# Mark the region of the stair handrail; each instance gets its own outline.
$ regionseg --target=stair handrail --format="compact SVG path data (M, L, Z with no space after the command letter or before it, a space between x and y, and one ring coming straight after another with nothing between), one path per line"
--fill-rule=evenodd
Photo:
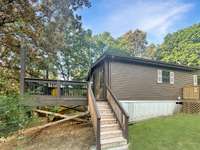
M113 93L109 86L107 84L106 86L107 91L106 94L107 92L106 96L109 103L119 123L121 128L122 128L123 133L123 137L128 140L128 123L129 117L128 115L120 103L117 98Z
M101 117L99 112L97 108L96 100L91 87L91 83L89 81L88 83L88 107L91 117L92 123L93 125L96 138L96 148L97 150L101 150L100 136L101 134L99 133L101 133L100 129L101 131L100 125L101 121Z

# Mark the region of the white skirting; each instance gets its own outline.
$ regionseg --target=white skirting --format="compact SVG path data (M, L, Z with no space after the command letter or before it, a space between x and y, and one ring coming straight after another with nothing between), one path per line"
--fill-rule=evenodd
M124 101L120 101L124 109L125 109L129 116L129 122L134 122L143 120L160 116L166 116L171 115L180 111L181 107L181 105L175 103L178 101L166 100L132 100L126 101L122 100Z

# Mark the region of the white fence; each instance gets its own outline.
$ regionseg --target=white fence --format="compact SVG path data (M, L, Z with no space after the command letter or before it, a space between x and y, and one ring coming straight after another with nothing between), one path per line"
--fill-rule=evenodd
M129 116L129 122L134 122L143 120L160 116L166 116L171 115L180 111L181 107L181 105L177 104L176 105L176 101L171 101L163 100L157 101L149 100L143 101L145 100L135 100L133 101L120 101L123 107L127 112Z

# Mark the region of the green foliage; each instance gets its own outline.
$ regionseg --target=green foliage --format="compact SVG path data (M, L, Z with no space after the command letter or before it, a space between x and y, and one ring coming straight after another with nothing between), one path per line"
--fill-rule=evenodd
M120 48L125 50L132 56L134 56L143 57L147 44L146 38L146 34L145 32L138 29L134 30L136 31L129 31L122 36L117 39L118 44Z
M48 107L48 111L58 113L60 109L60 106L50 106L52 107Z
M116 39L112 37L110 33L108 32L104 32L100 34L94 35L92 35L92 31L83 29L77 33L77 32L71 29L69 30L65 30L65 41L64 41L66 46L62 49L61 49L59 54L61 55L57 58L59 58L57 62L58 66L63 78L66 79L73 79L78 80L82 79L82 80L86 77L89 70L91 66L102 54L106 52L113 53L120 55L129 56L140 56L144 55L146 47L147 42L146 41L146 35L143 31L137 30L133 32L132 31L127 33L121 37ZM152 52L151 51L152 58L154 53Z
M84 80L92 64L93 63L105 52L111 52L121 54L129 54L124 49L120 48L118 43L117 42L110 34L111 33L106 32L96 35L92 35L92 34L91 30L85 30L81 29L78 33L73 30L66 30L65 33L65 42L66 46L62 49L60 51L59 56L57 62L57 66L58 66L62 76L65 79Z
M88 30L84 30L81 26L81 16L78 15L77 11L79 8L90 7L90 0L39 0L32 1L24 0L9 1L3 0L0 4L2 7L0 11L1 16L0 27L0 32L3 34L0 38L0 66L2 66L0 71L5 73L0 78L0 85L2 85L0 89L1 94L18 93L19 75L20 49L24 48L27 54L26 57L26 77L43 78L51 78L55 79L61 77L66 80L84 80L93 62L105 52L110 52L122 55L132 55L136 53L139 53L144 50L146 43L146 35L143 31L137 30L133 32L132 31L117 39L115 39L107 32L96 35L92 35L92 31Z
M74 79L76 80L85 79L92 64L93 63L105 52L115 53L117 54L124 55L128 55L129 51L123 47L118 43L118 40L114 39L109 32L104 32L100 34L94 35L91 34L93 33L89 30L83 30L79 33L74 33L70 36L66 35L66 40L65 42L69 44L67 45L72 45L68 48L66 48L61 51L62 60L58 60L63 64L59 66L62 67L62 74L68 78L66 79Z
M6 136L12 133L13 132L26 127L32 123L37 120L36 118L31 115L31 109L30 107L26 107L22 105L24 98L23 98L19 96L0 96L0 137L2 136Z
M87 0L41 0L8 0L1 0L0 3L0 34L1 32L0 41L0 73L4 72L0 79L0 94L7 94L18 93L19 75L20 63L20 49L23 48L26 50L26 77L42 78L46 77L57 78L57 72L62 72L60 66L57 62L59 54L60 54L64 48L68 53L72 53L70 46L65 40L65 36L69 36L73 32L81 30L81 17L76 13L77 9L85 7L90 7L90 2ZM73 40L73 45L75 42Z
M95 45L95 50L96 56L95 60L99 57L105 52L107 52L119 54L124 55L128 55L130 51L125 47L124 46L122 41L118 39L114 39L109 32L103 32L103 33L96 35L92 37L93 41L93 42Z
M16 79L19 76L15 76L14 78L13 74L16 72L13 70L12 70L5 68L0 67L0 76L1 74L0 79L0 95L11 95L19 93L19 84Z
M172 62L180 64L188 65L192 66L196 66L200 65L200 24L197 24L190 27L176 32L172 34L168 34L165 38L163 43L159 48L157 54L156 54L158 59L163 60L168 62Z
M48 23L46 25L43 33L41 37L41 42L42 48L46 52L46 56L45 60L47 60L43 69L48 71L49 73L54 72L54 74L59 73L63 79L69 80L71 76L72 72L72 68L78 63L73 64L74 60L78 54L81 55L80 48L80 43L82 35L81 21L81 17L75 13L78 8L86 7L90 7L90 2L87 0L72 0L74 1L66 0L58 0L60 1L54 0L50 1L42 0L41 4L45 11L42 12L46 17Z

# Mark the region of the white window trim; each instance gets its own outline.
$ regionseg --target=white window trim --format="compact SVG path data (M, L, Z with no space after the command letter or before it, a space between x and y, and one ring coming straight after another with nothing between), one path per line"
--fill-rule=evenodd
M170 71L170 84L174 84L175 76L174 78L175 75L173 74L175 73Z
M158 69L157 72L157 83L162 83L162 70Z
M193 75L193 85L196 86L198 85L198 78L197 80L198 76L197 75Z

